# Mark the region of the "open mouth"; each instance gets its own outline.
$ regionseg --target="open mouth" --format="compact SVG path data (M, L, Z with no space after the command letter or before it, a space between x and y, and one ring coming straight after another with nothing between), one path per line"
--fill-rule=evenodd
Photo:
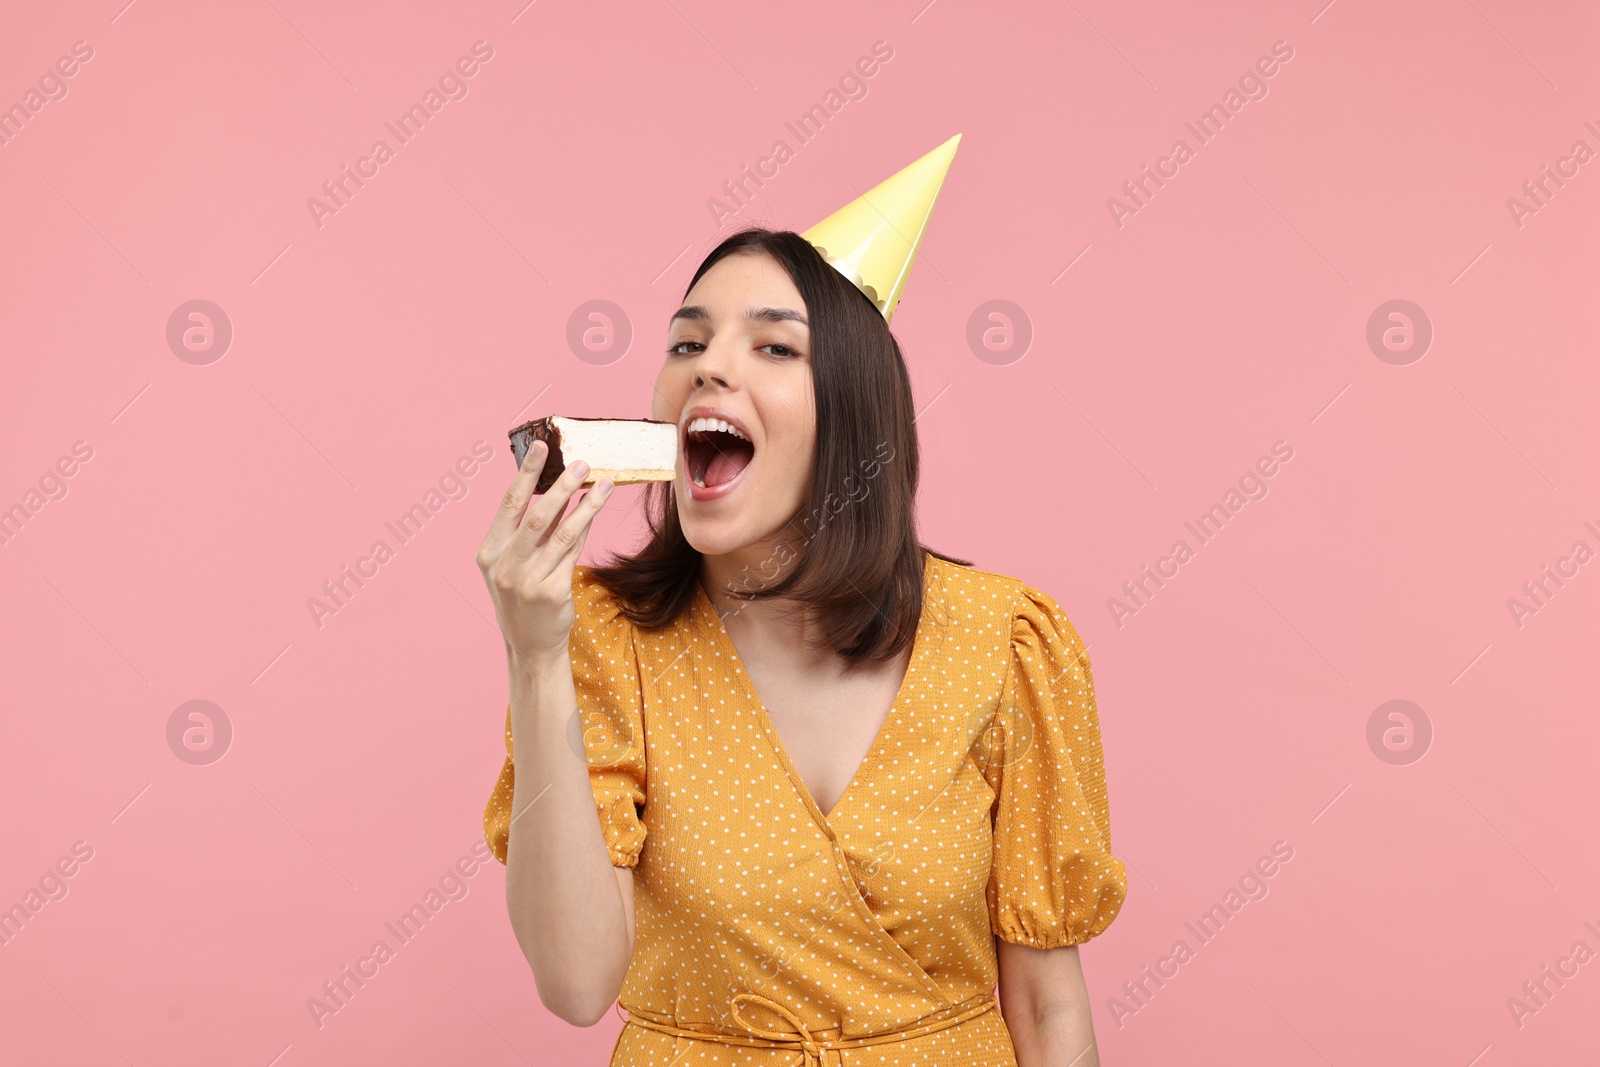
M721 419L700 417L690 421L686 427L684 449L688 476L700 488L714 488L728 484L738 477L754 458L754 444L729 423Z

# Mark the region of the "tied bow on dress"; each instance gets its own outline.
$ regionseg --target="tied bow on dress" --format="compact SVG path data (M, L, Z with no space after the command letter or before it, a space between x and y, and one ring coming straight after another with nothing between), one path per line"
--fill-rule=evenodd
M841 1050L919 1037L960 1023L994 1009L997 1005L992 992L976 996L929 1017L928 1021L900 1030L847 1039L828 1040L815 1038L800 1018L780 1003L755 993L741 992L731 997L730 1006L732 1019L754 1036L687 1030L629 1013L630 1021L648 1028L687 1038L758 1047L793 1049L800 1054L793 1067L846 1067ZM755 1026L740 1016L739 1003L743 999L760 1004L780 1016L794 1028L791 1032L772 1031Z

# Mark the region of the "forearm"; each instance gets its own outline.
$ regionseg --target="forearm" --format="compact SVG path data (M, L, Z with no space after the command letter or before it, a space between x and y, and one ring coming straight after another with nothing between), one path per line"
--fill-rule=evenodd
M1039 1017L1014 1020L1008 1015L1006 1019L1019 1067L1099 1067L1099 1057L1095 1043L1089 1006L1086 1001L1076 1005L1059 1006Z
M620 888L595 811L586 762L568 740L577 704L570 659L563 650L559 657L534 663L514 654L508 655L514 774L511 823L506 855L506 895L511 925L534 975L542 1004L573 1025L591 1025L602 1017L619 992L631 954L631 936Z
M1045 950L997 940L1000 974L999 997L1002 1013L1015 1049L1018 1067L1099 1067L1099 1057L1094 1037L1089 996L1076 944Z

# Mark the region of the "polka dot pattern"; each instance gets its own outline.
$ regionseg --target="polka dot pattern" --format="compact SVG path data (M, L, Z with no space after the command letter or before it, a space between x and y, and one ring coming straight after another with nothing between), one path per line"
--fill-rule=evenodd
M834 808L824 816L790 760L713 605L702 589L681 623L657 633L634 628L584 565L574 570L575 623L570 644L575 681L585 732L596 811L614 864L635 869L636 948L618 1001L634 1018L619 1036L611 1067L816 1064L1014 1067L1015 1057L998 1012L990 1010L917 1037L844 1047L829 1046L911 1029L992 1005L998 970L994 939L1046 948L1083 943L1108 927L1126 898L1125 868L1110 852L1109 813L1090 663L1080 638L1053 598L1018 580L924 556L924 604L905 680L867 756ZM513 779L508 707L505 762L484 814L485 840L504 863ZM740 1037L792 1035L785 1047L756 1047L684 1035ZM812 1053L797 1045L802 1029L811 1036Z

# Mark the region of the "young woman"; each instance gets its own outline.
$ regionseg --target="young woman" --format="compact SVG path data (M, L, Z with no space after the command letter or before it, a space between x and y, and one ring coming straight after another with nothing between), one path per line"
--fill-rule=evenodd
M701 265L672 321L651 415L681 429L676 480L650 487L650 541L636 553L599 567L575 563L611 486L602 480L562 517L586 470L575 465L542 497L531 494L544 451L530 451L477 555L505 637L510 683L505 762L484 816L487 842L506 867L509 916L546 1008L574 1025L591 1026L617 1001L628 1012L611 1067L698 1065L1085 1067L1098 1063L1077 945L1104 931L1122 906L1127 880L1110 847L1108 808L1089 660L1079 637L1052 597L1013 578L975 569L921 545L913 518L919 459L908 371L881 310L799 234L753 229L728 238Z

